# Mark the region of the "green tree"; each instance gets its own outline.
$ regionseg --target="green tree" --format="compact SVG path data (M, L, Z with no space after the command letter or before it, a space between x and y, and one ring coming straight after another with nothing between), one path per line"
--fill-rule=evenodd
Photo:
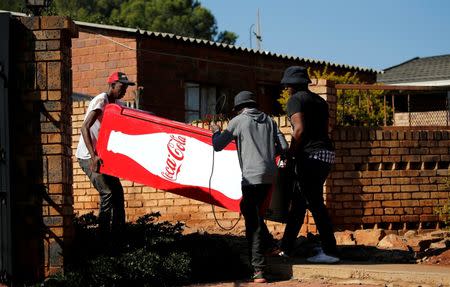
M196 0L128 0L124 1L118 0L54 0L53 5L53 10L55 14L69 16L75 20L136 28L158 32L172 33L178 35L203 39L221 42L229 44L234 44L238 36L234 33L228 31L218 32L216 20L213 14Z
M75 20L96 23L122 26L160 32L172 33L177 35L197 38L229 44L235 44L238 37L235 33L225 30L219 32L214 15L197 0L53 0L51 6L45 12L46 14L68 16ZM25 4L25 0L20 1L14 0L0 0L0 9L5 10L19 12L28 12Z
M75 20L89 22L115 25L120 23L110 16L115 10L119 9L122 1L116 0L53 0L52 5L52 13L58 15L68 16Z
M343 91L338 89L337 96L337 125L344 126L380 126L384 124L384 97L385 91L381 90L366 90L368 91L349 90ZM308 67L308 73L311 78L331 80L337 84L360 84L361 82L358 77L357 72L348 72L343 75L337 75L334 71L330 72L328 65L322 70L311 71ZM289 96L286 92L282 92L278 101L282 106L284 111L286 109L286 104ZM392 109L390 105L386 105L387 124L392 124Z
M238 37L235 33L226 30L222 32L221 32L217 35L216 42L224 43L233 45L236 41Z
M17 12L25 12L25 0L24 1L10 0L0 0L0 10L3 10Z

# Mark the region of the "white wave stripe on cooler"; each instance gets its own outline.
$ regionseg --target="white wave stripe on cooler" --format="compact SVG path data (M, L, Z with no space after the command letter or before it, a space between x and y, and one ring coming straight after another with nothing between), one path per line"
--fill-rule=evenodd
M156 133L136 135L131 135L118 131L111 131L108 141L107 150L116 153L122 154L132 159L151 173L163 179L168 180L162 176L162 172L166 170L166 164L168 153L167 145L173 136L177 137L181 136L186 138L184 157L181 162L181 167L175 182L182 185L188 185L208 188L212 165L212 146L207 144L192 137L177 134L163 133ZM211 188L221 193L227 197L236 200L242 198L241 185L241 179L242 175L236 150L224 150L214 154L214 172L211 181Z

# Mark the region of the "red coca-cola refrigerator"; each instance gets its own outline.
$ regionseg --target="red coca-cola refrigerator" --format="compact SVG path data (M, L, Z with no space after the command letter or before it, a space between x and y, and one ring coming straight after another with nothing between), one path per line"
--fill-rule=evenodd
M241 171L234 141L223 150L215 153L212 146L212 131L158 117L147 112L123 107L115 104L108 104L105 109L96 149L103 162L100 172L135 182L197 200L226 208L233 211L240 211L239 204L242 196L241 187ZM279 187L279 196L273 196L271 206L267 213L270 220L285 221L280 216L285 209L280 209L280 204L285 202L278 199L285 194ZM268 207L270 199L270 195L266 203ZM282 187L280 184L274 186Z

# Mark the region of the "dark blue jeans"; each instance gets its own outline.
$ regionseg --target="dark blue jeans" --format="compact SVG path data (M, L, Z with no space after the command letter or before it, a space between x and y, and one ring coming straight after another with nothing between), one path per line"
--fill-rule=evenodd
M272 236L270 234L264 221L264 215L261 211L261 207L269 192L271 185L269 184L259 184L255 185L248 185L242 186L242 192L243 196L240 205L241 212L245 219L246 237L248 245L250 261L253 267L255 272L264 270L266 263L264 252L274 244Z
M98 220L99 220L99 227L100 235L103 237L107 236L111 231L116 234L119 234L125 223L124 194L123 188L119 179L115 177L90 171L92 170L89 168L90 160L78 159L80 165L82 169L86 174L100 195L100 204Z
M331 169L331 165L322 161L311 159L303 159L295 163L296 169L294 179L294 189L291 200L291 205L285 230L281 244L281 248L288 253L292 253L296 239L304 221L306 209L309 209L314 219L320 238L324 252L328 254L332 254L336 252L336 241L334 236L332 223L324 203L323 194L323 185Z

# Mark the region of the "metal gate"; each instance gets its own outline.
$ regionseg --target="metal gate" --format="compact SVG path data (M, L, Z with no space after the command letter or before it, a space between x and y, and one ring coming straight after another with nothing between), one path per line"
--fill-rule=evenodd
M11 238L11 204L10 200L11 196L10 191L10 165L9 142L8 88L9 43L10 17L10 13L0 13L0 35L1 39L0 44L0 283L8 278L6 276L12 275L12 261Z

